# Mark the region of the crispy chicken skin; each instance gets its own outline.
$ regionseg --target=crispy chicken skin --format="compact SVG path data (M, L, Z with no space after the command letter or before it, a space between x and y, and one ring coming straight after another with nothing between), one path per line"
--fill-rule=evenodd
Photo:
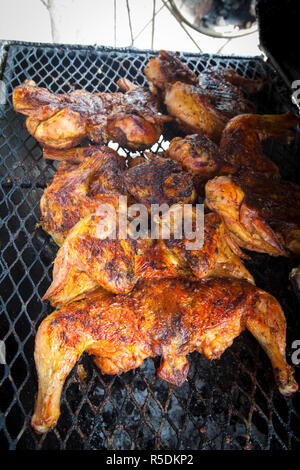
M221 173L224 174L234 174L237 170L237 166L233 164L229 161L230 159L215 143L206 137L198 134L193 134L183 138L179 137L172 139L166 154L170 158L176 161L182 165L183 169L190 173L197 192L202 192L204 188L204 184L211 178Z
M233 341L244 329L248 329L259 342L271 360L277 386L282 394L289 395L297 391L298 386L293 377L293 370L287 363L285 357L285 340L286 324L284 314L278 302L270 295L245 281L224 279L207 279L202 281L164 280L138 284L133 291L125 295L114 295L100 290L81 301L72 303L53 313L44 319L37 332L35 347L35 359L38 376L39 386L35 409L31 422L35 431L42 433L56 425L60 412L60 398L65 380L84 351L92 354L97 365L104 374L119 374L140 366L147 357L162 356L162 362L157 372L159 377L178 386L182 385L188 374L189 365L186 355L196 350L210 359L217 359L231 345Z
M177 163L170 159L155 157L149 154L149 160L143 159L141 164L126 170L125 165L125 159L116 152L108 147L102 146L73 149L61 151L50 152L50 155L61 161L51 184L46 189L41 199L41 225L54 239L60 246L70 229L84 216L94 213L100 204L112 204L118 212L120 195L127 196L127 204L130 205L135 202L143 204L150 211L152 203L161 205L165 203L171 205L178 203L193 203L196 198L196 192L190 175ZM73 162L84 161L79 165ZM49 148L45 156L49 155ZM65 153L67 157L63 161Z
M246 98L244 93L257 93L262 87L262 80L252 80L242 77L233 70L221 68L214 68L200 74L198 80L194 73L174 54L161 51L159 57L151 58L145 68L144 72L148 81L151 85L152 91L158 93L163 100L169 113L174 119L180 129L187 134L194 133L204 134L214 141L218 142L221 136L222 131L229 119L239 114L253 112L255 108L253 103Z
M230 120L223 131L219 147L207 137L196 134L190 135L183 138L177 137L172 140L166 153L168 157L180 163L184 169L190 173L197 191L202 192L204 183L215 176L239 174L251 171L262 174L262 176L279 177L278 166L263 153L261 141L271 137L289 142L294 136L293 128L300 122L299 118L290 113L275 115L244 114L237 116Z
M222 67L212 67L207 69L204 73L200 73L199 78L199 83L202 88L210 90L218 94L220 89L220 85L226 97L226 89L231 93L235 93L237 98L240 97L244 98L242 93L246 92L247 94L252 95L256 94L262 90L263 86L263 82L260 78L255 80L246 78L242 76L237 72L233 69L226 68Z
M179 81L187 84L198 85L199 79L195 73L184 63L180 59L178 55L174 53L161 50L159 57L153 57L149 60L144 69L144 73L148 82L150 88L152 92L163 96L167 86Z
M181 165L170 159L158 157L154 157L149 160L134 166L124 173L124 179L127 190L139 203L144 204L149 210L152 204L161 204L165 203L171 205L177 203L191 203L195 201L196 197L196 192L191 177L187 172L183 171Z
M243 255L228 236L225 226L220 217L214 213L205 215L204 228L204 242L201 249L190 249L187 238L174 239L174 229L169 240L151 239L151 234L146 238L134 239L129 237L122 239L110 237L113 225L109 216L104 219L102 216L90 215L80 220L69 233L54 262L53 281L43 298L49 300L53 306L58 306L83 297L97 288L101 287L115 293L129 293L138 281L168 278L188 278L192 279L210 277L232 277L246 279L250 282L255 283L253 279L242 263L238 255ZM107 232L107 237L100 238L99 233Z
M46 89L37 87L34 81L26 80L24 84L15 88L13 92L13 104L15 110L27 116L26 125L29 132L43 145L56 149L66 149L77 146L82 139L87 137L96 143L104 143L111 139L131 150L141 150L151 147L161 135L163 123L170 118L160 114L158 101L147 88L131 86L129 80L121 80L120 85L126 92L106 93L90 93L81 89L64 94L53 94Z
M254 107L240 107L237 111L234 106L228 106L227 115L224 110L220 111L217 107L213 96L208 92L196 86L190 85L180 82L176 82L166 90L164 101L167 108L168 112L175 120L179 129L186 134L197 133L205 135L214 141L219 142L223 129L230 118L237 114L254 111ZM228 114L231 108L232 113ZM223 108L220 104L218 108Z
M48 160L52 160L62 162L69 162L72 164L78 164L83 163L87 159L93 155L95 149L100 148L106 148L103 146L88 146L86 147L82 147L72 148L67 150L65 149L61 150L48 147L43 147L43 155L44 159Z
M236 172L245 171L253 171L261 173L266 176L279 176L279 172L278 168L263 152L261 142L268 138L272 138L284 141L288 143L294 138L294 128L299 124L300 118L290 113L283 113L285 114L271 115L243 114L235 117L229 121L222 133L220 145L220 149L227 157L232 165L236 167Z
M44 230L48 232L59 245L61 245L70 229L83 217L96 211L97 207L101 204L111 204L117 208L120 194L126 195L127 193L123 181L122 173L124 169L124 160L114 150L104 147L95 147L86 149L82 148L82 152L88 152L90 156L77 167L67 165L60 168L55 175L51 184L46 188L40 201L41 217L41 224Z
M208 208L218 213L223 219L229 231L231 236L240 247L255 251L267 253L274 256L288 256L292 253L300 256L300 187L290 182L263 177L256 173L245 173L239 177L231 176L219 176L207 182L205 189L206 197L205 202Z

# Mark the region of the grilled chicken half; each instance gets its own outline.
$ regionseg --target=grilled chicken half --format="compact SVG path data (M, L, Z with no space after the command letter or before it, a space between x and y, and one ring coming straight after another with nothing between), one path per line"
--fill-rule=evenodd
M26 80L24 84L15 88L13 92L13 104L15 110L27 116L26 123L27 129L42 145L58 149L66 149L77 146L84 138L88 138L94 142L100 144L112 140L131 150L141 150L151 147L159 138L162 131L163 123L170 118L159 113L159 102L147 88L138 87L125 79L121 79L118 83L125 92L107 93L92 93L82 90L77 90L63 94L54 94L44 88L37 87L33 80Z
M246 79L233 70L220 67L210 69L204 72L200 73L199 77L184 64L180 60L174 53L160 51L160 56L151 58L144 69L145 74L151 89L161 97L169 113L174 119L180 129L187 134L195 133L204 134L214 141L218 142L221 136L222 131L229 119L240 114L253 112L255 108L254 104L245 97L245 93L254 94L261 90L263 81Z
M276 164L263 153L261 142L266 139L273 138L289 143L294 137L294 127L300 122L299 118L290 113L275 115L244 114L237 116L230 120L223 131L219 147L207 137L197 134L190 135L183 138L177 137L172 140L167 151L167 156L181 164L184 169L191 174L197 192L202 192L206 182L213 177L219 175L232 175L252 171L259 173L263 176L279 177L279 170Z
M174 238L174 219L170 218L170 239L153 239L149 231L148 238L131 239L130 226L128 222L128 236L125 240L117 237L115 222L111 216L90 215L80 220L69 233L54 262L53 281L43 298L49 300L53 306L62 305L85 296L99 287L104 288L115 293L129 293L138 281L168 278L188 278L192 279L210 277L229 277L246 279L254 284L253 278L242 263L239 256L243 255L229 237L224 224L219 216L215 213L205 214L204 227L204 232L200 234L200 229L194 222L193 231L197 237L196 230L203 239L203 246L196 247L188 245L192 241L185 238ZM166 225L166 213L162 221ZM191 217L195 217L195 210Z
M256 173L245 173L240 176L219 176L207 182L205 189L206 197L205 202L208 208L218 213L224 221L233 239L240 247L259 252L263 252L275 256L289 256L293 253L300 256L300 186L287 181L271 179Z
M140 366L147 357L162 356L162 362L158 370L158 376L170 383L180 386L186 380L189 368L189 364L186 355L196 350L210 359L217 359L232 344L234 339L245 329L249 330L259 342L271 360L277 386L283 395L289 395L297 391L298 386L293 377L293 370L287 363L285 358L286 324L284 314L278 302L270 295L245 281L228 279L207 279L202 281L164 280L138 284L133 291L125 295L116 295L100 290L81 301L72 303L53 313L44 319L37 332L35 347L35 359L38 376L39 386L35 409L31 422L36 432L43 433L55 426L60 414L60 398L65 380L84 351L93 355L96 364L104 374L119 374Z

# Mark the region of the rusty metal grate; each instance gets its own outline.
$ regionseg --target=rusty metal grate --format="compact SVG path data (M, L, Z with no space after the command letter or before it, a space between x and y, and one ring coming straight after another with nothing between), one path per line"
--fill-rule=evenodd
M187 382L180 388L171 386L156 377L155 370L159 360L148 359L141 368L118 377L103 376L89 357L84 356L81 361L88 374L83 384L75 366L64 387L60 419L56 428L42 436L35 434L30 425L37 383L33 357L34 339L37 327L51 309L39 300L50 283L52 264L57 248L47 235L35 225L39 219L39 200L46 182L52 178L56 164L44 162L39 144L24 129L24 118L13 111L11 101L11 90L27 78L33 78L39 86L45 86L54 92L68 91L73 87L96 91L115 91L117 78L124 76L141 84L145 81L142 70L153 51L31 44L13 42L2 44L2 69L0 77L7 86L8 104L0 105L1 207L2 224L0 230L3 269L0 275L1 302L0 337L6 343L7 365L0 365L0 449L169 449L185 450L204 449L300 449L300 393L288 399L281 396L275 388L269 360L249 333L243 333L218 361L211 362L196 352L190 356L191 366ZM278 76L259 58L246 58L185 54L184 58L195 71L199 72L208 66L218 64L235 68L243 75L250 77L263 76L266 86L258 101L258 112L283 112L291 106L288 92ZM288 274L298 261L251 254L252 259L247 265L259 286L276 296L283 306L288 322L288 357L290 361L292 341L300 337L300 322L297 317L298 303L289 285ZM288 151L280 144L265 146L280 167L283 177L296 180L296 156L299 149L299 135L295 141ZM299 367L295 378L300 380Z

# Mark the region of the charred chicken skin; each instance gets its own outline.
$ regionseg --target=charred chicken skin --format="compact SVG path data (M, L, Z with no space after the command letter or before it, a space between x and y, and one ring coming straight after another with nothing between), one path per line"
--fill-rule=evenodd
M119 81L120 87L126 92L106 93L90 93L81 89L64 94L53 94L46 89L37 87L34 81L26 80L24 84L15 88L13 94L13 104L15 110L27 116L26 125L28 130L42 145L56 149L66 149L77 146L84 138L88 138L94 142L100 144L112 140L131 150L140 150L151 147L161 135L163 123L170 118L160 114L158 101L147 88L137 87L124 78Z
M158 157L154 157L147 161L142 162L127 170L124 174L124 179L127 190L139 203L144 204L149 210L152 204L161 204L165 203L171 205L177 203L191 203L195 201L196 197L196 193L191 176L187 172L183 171L181 165L170 159Z
M254 104L245 97L245 93L256 93L262 89L262 82L258 80L250 80L242 77L233 70L221 68L213 69L201 73L198 78L186 65L181 63L180 59L174 54L164 51L160 51L160 56L150 59L144 70L147 79L151 86L153 92L157 92L162 98L170 115L175 119L179 128L187 134L194 133L204 134L214 141L219 142L223 130L228 120L237 115L254 111Z
M48 147L43 147L43 156L45 160L52 160L60 162L65 162L65 163L69 162L71 164L78 165L82 163L92 156L94 152L97 148L106 148L103 146L90 146L86 147L82 147L72 148L67 150L65 149L61 150L55 149Z
M158 57L153 57L149 60L144 69L144 73L152 93L163 97L167 87L177 82L180 82L197 86L199 83L199 78L188 66L180 60L178 54L162 50L161 50Z
M219 147L207 137L196 134L187 136L183 138L177 137L172 140L167 151L167 156L181 164L184 169L191 174L196 189L201 193L205 183L214 176L239 174L253 171L264 176L279 177L279 171L277 165L263 153L261 141L271 137L289 142L294 136L293 128L300 122L299 118L290 113L275 115L266 115L246 114L237 116L230 120L223 131Z
M109 216L90 215L80 220L69 233L54 262L53 281L43 298L49 300L53 306L58 306L83 297L97 288L101 287L115 293L129 293L138 281L168 278L188 278L192 279L210 277L231 277L246 279L254 284L253 278L243 265L238 255L243 255L229 237L224 224L216 213L210 213L205 216L203 245L201 249L192 249L188 245L189 241L184 238L175 240L173 228L170 239L151 239L151 234L146 238L134 239L129 237L122 239L110 237L114 226ZM104 232L107 236L103 237Z
M220 149L227 157L232 165L236 167L236 173L252 171L260 173L264 176L279 176L279 170L275 163L264 154L261 145L261 141L271 138L282 140L288 144L294 137L294 128L300 123L300 118L290 113L283 113L285 114L271 115L243 114L235 117L229 121L222 133L220 145Z
M44 319L37 332L35 347L35 359L38 375L39 386L35 409L31 422L34 429L41 434L56 425L60 412L60 398L65 380L84 351L93 355L96 364L104 374L119 374L140 366L147 357L162 356L162 362L157 372L159 377L180 387L187 378L189 364L186 355L196 350L210 359L217 359L232 344L234 339L245 329L249 330L259 342L269 357L272 364L277 386L282 394L289 395L297 390L298 386L293 377L293 370L287 363L285 357L285 346L286 324L284 314L278 302L270 295L245 281L224 279L207 279L202 281L164 280L138 284L133 291L125 295L114 295L100 290L81 301L72 303L53 313Z
M183 169L187 171L192 177L197 192L203 193L205 183L211 178L220 174L234 174L237 170L237 166L230 162L230 158L212 141L206 137L198 134L193 134L183 138L177 137L171 140L169 147L166 153L169 158L176 161L182 165Z
M59 245L61 245L70 229L83 217L96 211L97 207L101 204L111 204L117 208L119 201L119 195L126 195L127 193L123 183L122 173L124 170L124 160L114 150L104 147L95 147L81 150L82 154L88 152L90 156L78 166L64 166L57 171L51 184L46 188L40 201L41 217L41 225L45 231L47 231Z
M221 176L208 181L205 188L206 197L205 202L208 208L218 213L223 219L233 239L240 247L255 251L267 253L274 256L288 256L292 253L300 256L300 187L290 182L263 177L256 173L244 173L240 176Z
M195 201L196 195L191 176L177 163L170 159L153 157L149 160L143 159L143 163L126 171L125 166L125 159L121 157L113 150L107 146L73 149L66 151L47 152L46 156L52 156L61 161L53 180L49 187L45 190L40 202L41 214L41 225L53 238L61 246L70 229L83 217L89 214L95 213L101 204L112 204L118 212L119 208L119 195L127 196L128 206L135 202L144 204L149 211L152 204L162 204L191 203ZM74 164L72 154L76 161L84 161L80 165ZM63 162L64 154L68 157Z

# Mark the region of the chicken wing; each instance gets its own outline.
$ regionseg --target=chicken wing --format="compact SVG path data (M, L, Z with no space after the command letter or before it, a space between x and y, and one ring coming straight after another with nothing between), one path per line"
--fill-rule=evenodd
M90 93L81 89L64 94L53 94L44 88L38 88L33 80L26 80L24 84L15 88L13 92L13 104L15 110L27 116L26 125L29 132L43 145L57 149L66 149L78 145L82 139L87 137L96 143L104 143L111 139L130 150L140 150L151 147L160 137L163 123L170 118L159 114L159 102L147 88L132 86L127 92L107 93ZM129 88L129 81L121 81L121 86Z
M232 344L234 339L246 328L254 335L270 358L277 386L283 395L289 395L297 391L298 386L293 377L293 369L287 363L285 357L285 346L286 324L284 315L278 302L270 295L245 281L224 279L209 279L195 282L176 280L163 280L139 284L128 295L116 295L99 291L82 301L72 303L53 313L44 319L37 332L35 347L35 358L39 384L38 394L31 422L35 431L42 433L55 426L60 414L60 398L65 380L84 351L94 356L96 364L104 374L119 374L140 366L146 357L162 356L162 362L157 372L159 377L180 387L187 378L189 364L186 355L196 350L210 359L217 359Z
M288 143L293 139L295 134L293 129L299 124L300 118L290 113L283 113L285 114L271 115L243 114L235 117L229 121L222 133L220 145L220 149L227 157L230 163L237 168L236 172L244 172L253 171L257 173L261 173L265 176L279 176L279 170L275 163L264 154L260 142L271 137Z
M197 86L199 83L199 78L188 66L180 60L178 54L162 50L161 50L158 57L153 57L149 60L144 69L144 73L152 93L158 95L163 96L168 86L179 81L180 82L190 84Z
M229 119L240 114L253 112L255 108L254 104L245 97L245 93L256 93L262 89L262 80L252 80L242 77L233 70L222 68L211 69L201 73L197 81L196 75L185 66L175 54L160 51L160 57L150 59L144 70L147 79L151 84L153 92L158 92L162 98L170 115L174 118L179 128L186 133L197 133L204 134L216 142L220 139L222 131Z
M196 192L191 177L187 172L183 171L181 165L170 159L162 158L157 156L149 160L134 166L127 170L124 174L124 179L127 190L139 203L144 204L149 210L152 204L166 204L170 205L178 203L191 203L195 201L196 197Z
M69 162L72 164L78 164L82 163L92 156L94 152L100 146L88 146L86 147L80 147L68 149L69 150L63 149L64 150L59 149L55 149L48 147L43 147L43 156L45 160L52 160L62 162ZM102 148L106 148L103 145Z
M290 182L263 177L256 173L244 173L240 176L220 176L208 181L205 188L206 198L205 202L208 208L218 213L223 219L232 237L240 247L255 251L267 253L274 256L288 256L292 253L300 255L300 187Z
M78 166L68 166L60 169L55 175L52 183L46 188L40 201L41 217L41 224L44 230L48 232L59 245L61 245L70 229L83 217L96 211L97 207L101 204L111 204L117 208L119 201L119 196L127 194L123 181L124 160L114 150L104 147L94 147L86 149L81 148L82 153L87 153L91 156Z
M188 238L174 238L174 227L169 239L152 239L150 231L147 237L136 239L130 238L130 229L126 239L120 239L115 229L115 224L109 215L104 219L98 215L90 215L80 220L69 233L54 262L53 281L43 298L49 300L53 306L62 305L85 296L100 286L114 293L129 293L138 281L168 278L182 278L229 277L242 278L254 283L253 278L242 263L239 256L243 255L230 239L224 224L217 214L212 213L205 216L203 245L201 249L190 247ZM192 227L195 233L196 227Z

